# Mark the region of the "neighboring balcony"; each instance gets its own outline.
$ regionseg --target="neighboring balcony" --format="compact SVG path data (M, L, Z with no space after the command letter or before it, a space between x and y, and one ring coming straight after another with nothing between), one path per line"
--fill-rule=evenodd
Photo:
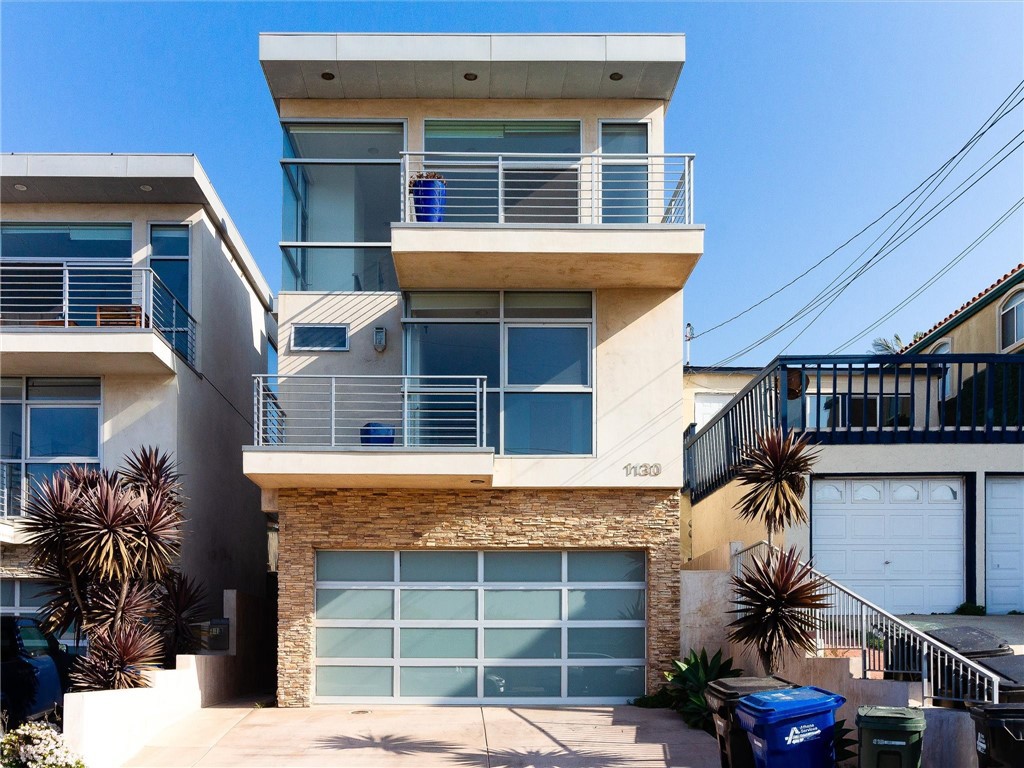
M197 322L151 269L120 266L43 265L36 263L0 262L0 350L5 374L60 375L141 374L173 374L175 354L195 366Z
M243 472L263 489L290 487L386 487L437 488L488 486L492 484L494 451L486 445L485 377L458 376L363 376L263 375L255 377L254 406L254 446L244 449Z
M687 485L695 502L731 482L758 434L779 427L805 436L816 445L969 444L1024 443L1024 355L942 354L938 355L910 355L781 357L772 362L696 434L688 433L685 443Z
M392 248L399 285L403 288L539 288L682 287L703 250L703 227L693 224L693 154L503 154L434 152L402 153L401 177L402 201L401 222L392 225Z

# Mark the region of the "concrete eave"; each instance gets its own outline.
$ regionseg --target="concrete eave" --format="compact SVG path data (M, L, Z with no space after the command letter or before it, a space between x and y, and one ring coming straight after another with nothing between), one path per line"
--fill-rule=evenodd
M392 247L400 288L407 289L503 288L513 284L524 289L659 288L682 288L703 252L704 226L587 226L500 225L392 224Z
M243 449L243 473L262 489L301 488L429 488L438 489L491 487L493 480L494 453L488 449L442 450L431 451L423 450L410 451L393 448L356 450L313 448L299 450L248 446Z
M53 376L86 375L142 375L171 376L175 374L175 354L157 332L146 329L97 330L69 328L41 329L0 329L0 356L3 375L42 375Z
M26 544L26 539L24 533L18 522L20 518L14 517L9 518L0 518L0 543L15 545Z
M670 100L685 62L685 36L681 34L384 34L262 33L259 42L260 62L275 103L283 99L390 99L413 98L471 99L649 99ZM476 78L465 79L468 72Z

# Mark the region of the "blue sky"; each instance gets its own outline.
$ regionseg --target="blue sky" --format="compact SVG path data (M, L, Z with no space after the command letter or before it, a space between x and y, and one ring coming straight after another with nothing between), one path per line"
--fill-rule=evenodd
M668 116L666 152L696 152L696 219L707 226L705 254L685 290L686 318L700 333L757 301L830 252L909 192L959 149L1024 76L1024 4L1017 2L800 3L556 2L137 3L21 3L5 0L0 8L0 148L6 152L196 152L272 286L279 286L280 128L257 58L260 31L682 32L687 34L687 62ZM787 349L789 353L827 353L895 305L968 245L1024 194L1024 150L1019 150L969 192L849 288ZM847 351L864 352L874 335L925 329L1024 258L1024 218L1020 211L923 295ZM697 364L716 364L773 328L813 297L867 246L870 238L855 242L788 289L740 319L694 340L691 359ZM935 201L1024 128L1024 107L1019 107L988 133L941 189ZM734 361L763 364L789 343L807 320Z

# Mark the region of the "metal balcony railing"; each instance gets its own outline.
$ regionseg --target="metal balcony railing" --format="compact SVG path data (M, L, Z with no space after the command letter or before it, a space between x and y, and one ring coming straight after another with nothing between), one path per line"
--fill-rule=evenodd
M404 376L256 375L255 379L254 420L254 442L255 446L396 449L481 448L486 442L485 377L459 376Z
M408 222L564 224L693 224L693 154L504 154L429 152L404 152L402 158L402 220ZM424 174L443 176L443 202L440 193L432 190Z
M0 261L0 326L4 330L85 328L103 330L153 329L191 365L195 364L197 323L183 305L151 269L119 266L94 266L73 264L53 265L7 261Z
M817 571L812 572L823 580L827 607L809 612L815 626L818 656L844 657L861 660L860 676L864 679L884 679L922 682L924 700L928 703L943 702L969 704L998 703L1000 675L967 658L904 621L861 597L846 587ZM744 567L750 567L755 555L763 559L771 551L767 543L762 541L735 554L732 560L734 576L741 577Z
M804 357L781 357L772 362L698 432L688 431L685 441L686 478L694 502L727 484L736 474L749 449L756 445L757 436L777 427L803 434L814 444L1024 443L1024 355L953 354Z

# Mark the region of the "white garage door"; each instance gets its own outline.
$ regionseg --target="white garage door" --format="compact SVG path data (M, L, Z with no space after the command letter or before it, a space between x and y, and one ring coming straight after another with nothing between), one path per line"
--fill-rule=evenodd
M962 481L958 478L814 478L812 501L812 552L816 567L852 590L894 614L950 612L964 601L964 510Z
M424 703L620 703L645 692L645 553L638 551L402 551L319 551L316 560L314 702L385 700Z
M1012 610L1024 611L1024 477L1006 477L1002 478L988 478L986 482L986 606L989 613L1006 613Z

